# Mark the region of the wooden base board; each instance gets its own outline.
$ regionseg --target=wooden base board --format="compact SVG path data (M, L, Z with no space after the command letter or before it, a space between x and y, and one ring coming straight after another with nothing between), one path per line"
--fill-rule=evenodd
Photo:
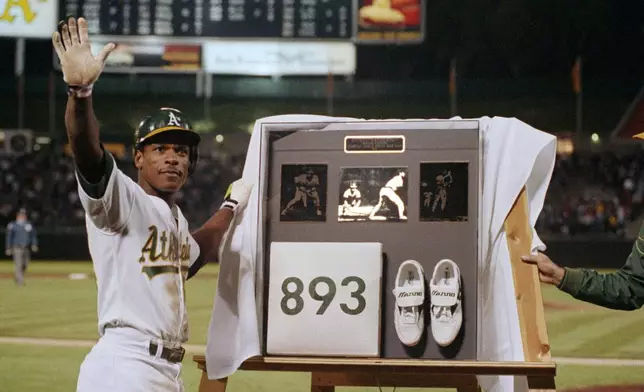
M477 375L522 375L527 376L530 391L547 390L555 390L556 365L552 362L487 362L465 361L436 361L326 358L292 357L254 357L243 363L239 370L257 371L311 372L311 391L326 392L333 392L336 386L356 386L416 388L453 388L460 392L479 392L480 388L477 379ZM207 376L204 356L200 355L193 358L202 372L199 392L226 392L227 379L209 380Z

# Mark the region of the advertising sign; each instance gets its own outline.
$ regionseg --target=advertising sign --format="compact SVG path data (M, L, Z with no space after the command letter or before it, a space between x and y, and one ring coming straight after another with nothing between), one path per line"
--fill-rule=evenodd
M346 42L291 42L269 41L233 41L225 42L219 41L204 44L204 70L209 73L217 74L266 76L297 75L326 75L330 73L338 75L345 75L354 74L356 69L356 50L354 44Z
M405 44L417 44L422 42L424 38L425 0L358 0L359 5L356 17L356 29L355 38L357 43L369 43L384 44L388 43Z

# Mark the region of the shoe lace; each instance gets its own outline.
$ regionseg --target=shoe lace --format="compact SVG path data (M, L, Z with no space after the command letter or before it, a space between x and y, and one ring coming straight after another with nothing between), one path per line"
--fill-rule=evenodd
M433 305L432 308L432 312L434 316L437 320L445 320L451 317L453 313L451 308L453 307L449 306L443 306Z
M408 320L410 319L414 320L416 319L418 314L418 310L416 306L410 306L408 307L401 307L401 315L404 320ZM412 286L414 282L414 276L412 272L408 272L408 276L406 280L405 281L404 286Z

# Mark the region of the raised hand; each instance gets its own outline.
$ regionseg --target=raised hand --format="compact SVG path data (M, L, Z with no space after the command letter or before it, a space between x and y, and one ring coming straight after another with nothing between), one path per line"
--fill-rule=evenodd
M88 28L87 21L83 18L76 19L71 17L66 21L61 21L59 25L61 32L54 32L52 38L54 48L60 61L64 80L70 86L88 86L96 82L103 70L106 59L116 46L112 42L104 46L97 56L92 56L88 32Z

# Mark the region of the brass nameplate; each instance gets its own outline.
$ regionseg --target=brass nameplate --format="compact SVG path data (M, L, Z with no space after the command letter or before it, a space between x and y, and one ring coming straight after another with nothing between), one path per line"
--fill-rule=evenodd
M405 150L405 136L401 135L384 135L382 136L346 136L344 140L344 149L345 153L403 153Z

